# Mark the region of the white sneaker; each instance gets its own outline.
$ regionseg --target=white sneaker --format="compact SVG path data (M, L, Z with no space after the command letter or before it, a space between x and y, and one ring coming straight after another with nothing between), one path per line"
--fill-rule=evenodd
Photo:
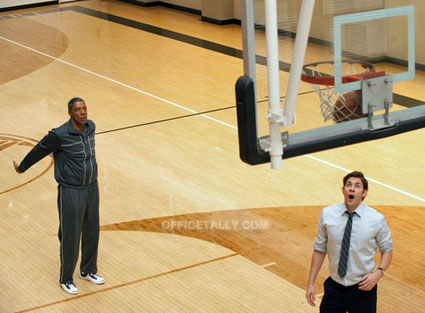
M72 295L78 294L79 291L77 287L72 283L61 283L61 286L64 291L70 294L74 294Z
M83 273L79 272L79 277L82 279L88 280L93 283L99 285L104 283L105 282L104 278L95 274L89 273Z

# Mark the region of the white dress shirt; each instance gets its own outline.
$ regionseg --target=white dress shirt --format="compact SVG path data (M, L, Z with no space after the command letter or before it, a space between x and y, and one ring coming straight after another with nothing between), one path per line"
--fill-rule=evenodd
M318 226L318 232L314 244L314 250L328 254L329 260L329 269L331 278L340 284L346 286L357 284L362 279L365 274L373 272L375 268L374 258L378 246L381 253L385 253L392 250L392 246L391 233L383 215L375 210L362 203L355 209L353 219L349 252L348 260L347 273L344 278L340 278L338 274L338 266L343 236L348 217L346 213L347 209L344 203L339 203L322 209Z

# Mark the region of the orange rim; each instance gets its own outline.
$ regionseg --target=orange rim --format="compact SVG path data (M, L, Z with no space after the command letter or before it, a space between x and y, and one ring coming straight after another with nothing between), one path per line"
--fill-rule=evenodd
M359 64L368 71L358 74L346 75L342 77L342 83L346 83L351 82L363 80L372 77L376 77L385 75L385 71L376 72L375 67L373 64L367 62L352 60L344 60L343 63ZM325 85L334 86L335 82L334 76L313 76L305 74L301 74L301 80L308 83L320 85ZM321 64L333 64L335 61L323 61L321 62L315 62L304 65L303 72L310 67L316 67Z

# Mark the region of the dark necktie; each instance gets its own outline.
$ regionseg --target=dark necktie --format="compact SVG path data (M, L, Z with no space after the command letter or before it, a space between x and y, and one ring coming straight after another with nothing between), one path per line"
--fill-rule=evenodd
M348 214L348 219L347 223L345 227L342 244L341 249L340 257L338 267L338 274L341 278L345 277L347 270L347 264L349 252L350 241L352 225L352 219L355 213L354 212L350 213L347 210L346 212L344 212Z

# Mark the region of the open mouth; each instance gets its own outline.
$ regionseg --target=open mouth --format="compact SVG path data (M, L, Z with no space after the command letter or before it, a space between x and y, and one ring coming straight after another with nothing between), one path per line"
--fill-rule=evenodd
M350 195L347 197L351 200L353 200L355 198L354 195Z

